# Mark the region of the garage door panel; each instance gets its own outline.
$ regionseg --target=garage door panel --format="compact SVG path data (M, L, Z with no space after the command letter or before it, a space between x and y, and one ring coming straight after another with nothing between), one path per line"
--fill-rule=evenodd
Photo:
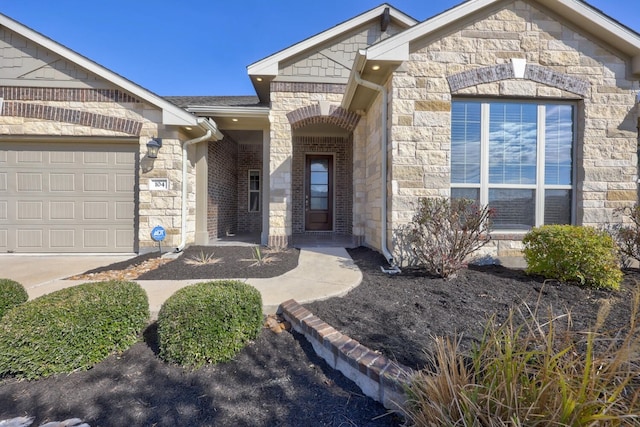
M104 173L104 174L84 174L83 191L86 192L104 192L106 193L109 189L109 174Z
M76 187L75 183L76 179L75 174L71 173L49 173L49 191L54 192L74 192Z
M115 208L115 218L119 220L134 220L134 208L135 206L133 202L117 202L114 204Z
M0 251L31 252L133 252L135 248L135 196L138 150L137 144L67 143L0 143L0 163L3 170L0 174Z
M133 230L129 229L120 229L115 232L116 247L124 249L133 247L134 242L134 235Z
M102 249L107 247L109 239L109 234L108 230L102 229L85 229L83 234L84 242L84 247L91 249Z
M76 201L51 201L49 204L49 219L53 221L56 220L73 220L77 218L75 211Z
M136 161L136 160L135 156L128 155L130 154L128 153L116 153L115 158L115 165L134 166Z
M37 249L43 247L44 242L43 239L43 229L25 229L21 228L17 230L17 246L18 250L23 249Z
M94 166L98 165L109 166L109 158L108 153L104 152L84 152L83 155L83 161L85 165Z
M65 164L74 165L76 157L76 152L64 151L57 152L49 152L49 160L50 164L62 165Z
M19 164L28 163L32 163L43 164L43 153L39 151L18 151L16 158L17 158L16 163Z
M16 207L16 214L17 220L31 221L35 220L42 221L43 219L43 202L39 201L26 201L22 200L17 202Z
M43 173L37 173L19 172L16 173L17 183L17 192L41 192L43 189Z
M130 192L134 189L135 185L135 176L132 174L117 174L115 184L115 192Z
M49 231L49 240L51 243L51 247L56 249L60 249L73 250L76 239L76 231L72 229L56 229Z
M109 203L102 201L98 202L85 202L83 205L83 220L108 220L109 216Z

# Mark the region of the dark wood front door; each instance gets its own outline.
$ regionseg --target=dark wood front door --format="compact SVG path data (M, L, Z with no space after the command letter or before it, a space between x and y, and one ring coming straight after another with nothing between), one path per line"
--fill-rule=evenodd
M333 156L327 155L309 155L306 157L305 190L305 229L311 231L328 231L332 230L333 216Z

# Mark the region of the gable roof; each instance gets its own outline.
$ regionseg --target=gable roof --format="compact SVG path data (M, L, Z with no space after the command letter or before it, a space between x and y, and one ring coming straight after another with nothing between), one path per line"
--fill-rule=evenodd
M417 20L402 12L385 2L379 6L341 23L331 28L306 39L249 65L247 70L258 95L264 103L268 100L269 83L278 73L280 64L285 61L301 53L349 31L374 19L378 18L389 8L389 18L407 28L417 24Z
M371 96L371 89L359 89L353 73L361 73L364 79L382 83L392 70L392 68L409 59L412 42L436 33L455 23L466 19L482 10L507 2L504 0L468 0L387 39L381 41L365 49L360 50L356 56L342 106L346 108L350 107L357 91L362 91ZM619 50L631 58L631 73L640 79L640 35L582 0L527 0L531 3L536 3L564 18ZM382 73L364 75L372 64L382 65ZM360 102L357 108L363 107Z
M609 17L582 0L531 0L540 4L584 29L597 35L605 41L633 58L638 58L638 63L634 73L640 74L640 35L632 30ZM378 43L365 50L368 59L389 60L408 60L410 42L425 36L467 16L471 15L485 8L501 2L504 0L468 0L458 6L448 10L409 29L396 36Z
M198 118L159 96L87 58L14 20L0 13L0 26L8 29L73 63L142 100L162 110L162 122L165 125L194 126L198 125Z

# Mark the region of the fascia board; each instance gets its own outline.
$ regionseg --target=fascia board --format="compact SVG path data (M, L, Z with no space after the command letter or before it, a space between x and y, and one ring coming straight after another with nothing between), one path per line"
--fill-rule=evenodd
M69 61L74 63L88 71L106 80L114 85L163 110L163 124L168 125L175 125L182 126L187 125L192 126L197 124L196 118L191 114L147 90L68 48L0 13L0 25L30 40L46 49L59 55Z
M195 114L202 114L213 115L221 117L269 117L270 108L268 107L248 108L244 107L234 107L212 106L188 106L186 110Z
M416 20L385 3L371 10L335 26L331 28L261 60L249 65L247 68L249 75L267 75L276 76L278 73L278 66L281 61L293 56L324 42L345 32L380 16L383 12L385 8L389 7L391 16L408 26L412 26L416 24Z
M349 76L344 95L341 104L341 108L349 109L356 92L358 84L355 80L354 73L357 72L361 72L364 67L366 63L366 50L359 50L356 54L351 72Z

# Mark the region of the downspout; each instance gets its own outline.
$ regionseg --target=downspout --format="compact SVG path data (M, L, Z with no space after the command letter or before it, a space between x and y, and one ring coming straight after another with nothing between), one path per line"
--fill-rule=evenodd
M381 266L382 271L388 274L395 274L400 273L400 269L396 264L392 255L387 246L387 181L388 155L387 151L388 141L388 91L384 86L362 79L360 73L356 71L354 75L356 83L363 86L374 90L380 92L382 97L381 120L382 125L381 144L381 215L381 250L391 269L386 269Z
M181 203L181 242L174 252L181 252L186 245L187 235L187 223L188 205L187 201L188 191L187 173L188 161L187 149L191 145L208 140L215 136L217 139L221 139L222 135L215 125L207 119L199 119L199 126L206 129L206 133L202 136L185 141L182 146L182 189L181 194L182 198Z

